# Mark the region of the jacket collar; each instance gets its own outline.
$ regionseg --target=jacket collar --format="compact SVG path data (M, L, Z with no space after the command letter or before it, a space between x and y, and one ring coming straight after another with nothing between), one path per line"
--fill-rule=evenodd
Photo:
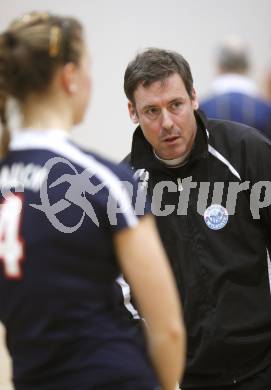
M131 154L131 165L136 169L145 169L150 170L154 169L165 170L172 170L172 169L165 167L160 161L156 159L153 153L152 147L145 138L143 134L142 130L139 125L134 132L133 136ZM190 164L195 160L202 158L206 158L208 154L208 139L207 135L206 128L207 119L200 110L195 111L195 116L197 124L197 131L194 144L186 166Z

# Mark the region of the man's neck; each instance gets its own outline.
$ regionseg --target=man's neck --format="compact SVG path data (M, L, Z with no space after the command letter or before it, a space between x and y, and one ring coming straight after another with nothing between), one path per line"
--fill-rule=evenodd
M190 151L187 153L186 154L174 159L164 159L158 156L154 149L153 148L154 157L165 165L170 168L177 168L186 164Z

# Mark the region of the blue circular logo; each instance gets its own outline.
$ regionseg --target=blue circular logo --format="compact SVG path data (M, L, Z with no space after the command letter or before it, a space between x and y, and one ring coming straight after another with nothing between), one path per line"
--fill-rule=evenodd
M229 218L227 209L222 206L218 204L213 204L206 209L204 213L204 219L206 224L210 229L214 230L218 230L223 228L227 223Z

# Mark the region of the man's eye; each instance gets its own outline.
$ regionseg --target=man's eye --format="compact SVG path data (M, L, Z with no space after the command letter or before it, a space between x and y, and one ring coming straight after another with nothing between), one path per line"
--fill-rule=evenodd
M156 108L151 108L147 111L150 113L156 113L160 111Z
M174 101L171 105L171 107L173 110L177 110L178 109L182 106L182 102L178 101L175 102Z
M146 115L153 117L159 115L160 110L158 108L152 107L148 109L145 112Z

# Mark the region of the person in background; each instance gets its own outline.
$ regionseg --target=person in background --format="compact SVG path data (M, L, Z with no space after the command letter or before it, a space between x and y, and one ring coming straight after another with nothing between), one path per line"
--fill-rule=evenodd
M7 346L13 362L13 381L16 390L58 389L73 390L107 389L114 390L173 390L183 371L185 340L180 307L172 275L150 215L137 216L127 190L121 184L128 181L135 191L137 186L126 168L117 166L97 155L83 150L71 141L69 133L73 126L82 121L89 101L91 82L89 70L89 57L81 24L74 18L34 12L15 20L0 36L0 115L2 126L0 173L0 321L5 325ZM131 325L117 304L114 285L119 273L124 274L131 287L141 313L146 322L146 346L142 330ZM17 100L22 114L22 125L11 137L6 112L6 103L11 97ZM114 212L114 205L118 205L118 212Z
M212 118L236 121L255 128L267 137L271 139L271 104L266 100L260 97L256 85L248 75L250 68L250 61L248 49L244 42L239 37L231 36L225 39L218 47L216 53L216 59L217 75L213 83L210 95L200 101L200 108L208 117Z
M132 122L137 125L133 135L131 152L125 159L141 182L142 191L148 193L161 238L170 260L183 305L187 336L187 362L181 390L269 390L271 386L271 327L270 260L271 242L270 238L271 224L271 143L256 130L235 122L207 119L198 109L198 101L189 64L179 53L156 48L151 48L137 54L127 66L124 77L124 88L128 101L128 109Z

